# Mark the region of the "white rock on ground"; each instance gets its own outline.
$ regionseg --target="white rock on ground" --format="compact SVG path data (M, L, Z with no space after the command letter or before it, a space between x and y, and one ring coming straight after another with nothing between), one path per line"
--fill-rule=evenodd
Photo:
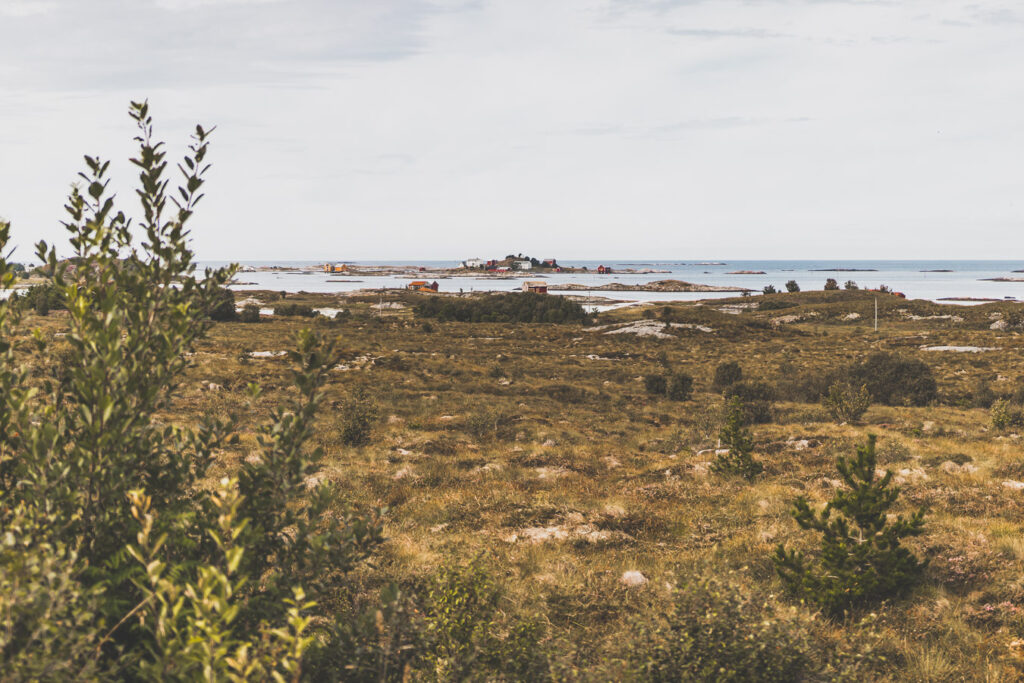
M620 582L627 587L638 587L645 584L649 581L640 571L631 570L623 573L620 578Z

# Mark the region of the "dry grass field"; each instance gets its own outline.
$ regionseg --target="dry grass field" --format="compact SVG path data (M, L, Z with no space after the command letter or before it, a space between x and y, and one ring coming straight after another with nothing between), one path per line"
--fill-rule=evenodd
M286 351L302 325L339 338L345 361L335 369L314 439L326 452L319 478L337 483L349 506L385 508L387 542L374 562L353 575L352 594L338 599L356 603L389 581L422 588L444 566L480 565L500 587L497 629L529 618L542 624L555 676L591 680L627 678L650 630L665 620L675 589L711 575L735 585L764 611L809 634L816 648L864 659L852 676L912 680L1015 680L1024 670L1024 452L1014 428L995 429L988 406L1001 395L1012 402L1024 394L1024 329L1019 305L946 306L879 295L879 332L872 330L874 294L866 292L807 292L617 310L600 315L594 325L456 323L416 318L413 295L390 295L395 307L373 309L378 297L289 294L286 302L349 310L347 320L265 317L258 323L219 323L198 347L170 421L187 421L205 413L237 416L242 436L239 446L223 454L220 469L229 473L255 444L254 428L290 389ZM925 534L905 542L927 564L923 581L907 596L832 620L787 596L770 559L778 543L815 553L816 537L799 529L789 512L799 494L822 506L837 488L836 457L851 455L870 433L878 436L879 466L892 471L901 490L898 513L927 506ZM923 360L937 379L939 400L923 408L872 404L860 424L837 424L813 396L815 380L880 350ZM777 391L770 422L750 426L765 472L751 481L710 471L723 416L723 396L711 387L715 367L726 361L738 361L747 380L764 381ZM377 412L368 445L345 446L346 405L361 387ZM680 402L646 393L643 377L668 368L694 377L694 395ZM62 312L28 321L59 335ZM264 308L276 305L278 293L252 293ZM255 381L265 390L253 403L244 388ZM624 572L640 572L646 582L626 586Z

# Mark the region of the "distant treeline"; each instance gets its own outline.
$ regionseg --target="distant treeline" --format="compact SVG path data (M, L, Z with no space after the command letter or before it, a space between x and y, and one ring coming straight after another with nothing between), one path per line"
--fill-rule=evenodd
M588 320L589 316L582 306L563 297L531 293L505 293L473 298L459 298L428 296L414 306L417 316L435 318L441 321L519 323L580 323Z

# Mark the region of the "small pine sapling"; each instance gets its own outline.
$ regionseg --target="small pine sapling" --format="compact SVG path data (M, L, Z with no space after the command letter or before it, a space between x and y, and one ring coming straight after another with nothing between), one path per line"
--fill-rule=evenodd
M819 605L827 614L838 615L855 606L900 594L915 584L925 564L900 544L903 538L920 535L923 531L925 510L921 508L908 518L901 516L890 519L888 513L899 495L899 489L891 486L892 472L887 472L880 479L876 475L875 436L869 436L868 443L857 448L857 458L852 461L839 457L837 467L846 488L838 491L821 513L815 513L802 495L795 501L792 513L801 529L822 533L820 558L811 562L801 553L778 546L773 561L782 580L793 593Z
M712 470L721 473L731 473L738 474L747 479L751 479L761 473L764 469L762 464L753 458L752 453L754 444L750 431L743 427L745 420L745 413L742 401L737 397L732 397L726 405L726 419L719 435L722 445L728 448L727 453L718 453L712 465Z

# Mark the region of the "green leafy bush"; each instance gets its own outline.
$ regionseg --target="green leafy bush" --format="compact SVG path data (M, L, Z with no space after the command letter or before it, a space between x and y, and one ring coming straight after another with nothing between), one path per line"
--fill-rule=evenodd
M727 401L725 422L719 433L720 444L728 450L724 453L717 453L711 467L714 472L737 474L747 479L752 479L763 471L763 465L752 457L754 443L750 432L744 428L745 418L744 406L739 397L734 396Z
M433 318L443 321L509 323L584 323L589 321L590 317L582 306L564 297L525 292L521 293L501 293L469 298L459 298L439 296L427 296L414 307L415 314L420 317Z
M434 578L428 590L423 608L427 646L425 650L425 664L430 676L439 680L544 680L550 668L548 653L541 643L545 633L542 622L530 619L516 621L501 637L502 625L498 610L501 592L478 558L462 567L443 567Z
M937 399L937 384L930 367L920 360L904 358L897 355L878 351L865 360L850 367L846 373L847 380L855 386L865 385L873 401L887 405L927 405Z
M1024 425L1024 415L1020 408L1014 407L1006 399L1000 399L993 402L990 410L990 414L992 425L995 430L1003 432L1019 426Z
M777 294L777 289L772 285L770 284L763 287L762 293L766 295L771 294Z
M798 284L795 280L788 280L785 285L787 292L792 293L796 293L800 291L800 288Z
M900 594L917 583L924 565L900 542L904 538L920 535L924 529L924 508L920 509L908 518L901 516L890 518L889 512L899 495L899 488L890 488L892 473L887 471L880 479L876 473L875 436L869 436L868 443L857 448L857 457L853 462L839 456L837 467L846 488L839 490L820 513L813 511L807 499L801 496L795 501L792 513L801 529L816 531L822 535L820 555L816 560L809 560L800 552L786 550L780 543L773 558L777 570L784 583L796 595L818 605L829 614L839 614L856 606Z
M639 648L632 649L631 654L639 679L653 682L696 681L782 681L814 680L821 669L820 652L811 635L812 623L794 610L776 610L765 598L735 584L716 578L705 578L675 590L670 609L660 623L646 629Z
M848 280L844 285L844 289L848 291L858 290L859 288L856 282L852 280Z
M837 280L833 278L827 278L826 282L824 286L824 290L829 291L839 290L839 286Z
M195 426L168 425L165 420L195 345L211 328L210 318L234 269L216 269L197 279L186 224L202 194L209 132L199 126L180 168L185 180L176 193L167 195L166 152L154 139L146 103L133 103L131 113L140 128L138 156L131 161L139 169L142 217L133 228L106 193L109 163L87 156L82 188L73 187L66 209L74 264L58 260L55 249L41 242L36 250L49 283L66 302L68 331L58 348L40 336L32 353L59 360L60 376L39 384L28 380L23 345L12 344L21 317L17 306L0 299L0 539L0 585L14 588L0 591L0 612L19 627L3 635L3 661L26 677L155 680L298 678L308 644L308 618L323 615L323 596L344 586L345 573L381 542L377 515L338 511L336 492L311 480L322 452L306 447L327 373L337 362L337 351L308 332L301 333L292 358L297 397L260 429L260 447L233 480L214 490L207 486L216 455L235 440L232 421L206 416ZM10 226L0 222L0 288L9 289L14 277L4 258ZM133 241L134 230L144 235L141 245Z
M865 385L856 388L846 382L835 382L830 387L827 395L823 397L822 403L833 419L840 423L854 423L858 422L870 406L870 396Z

